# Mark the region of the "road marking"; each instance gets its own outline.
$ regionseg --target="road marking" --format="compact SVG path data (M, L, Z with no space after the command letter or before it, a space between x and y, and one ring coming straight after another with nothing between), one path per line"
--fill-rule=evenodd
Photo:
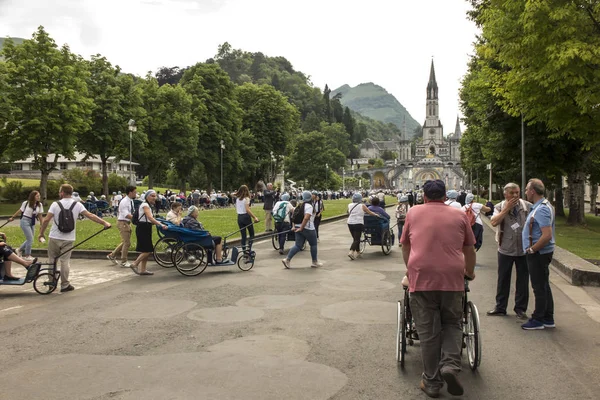
M11 307L1 310L0 311L1 312L3 312L12 310L21 308L24 306L13 306L15 307Z

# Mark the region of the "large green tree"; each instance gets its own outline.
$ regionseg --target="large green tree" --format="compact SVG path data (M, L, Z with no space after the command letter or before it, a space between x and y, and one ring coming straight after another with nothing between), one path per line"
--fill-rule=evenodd
M253 187L261 179L265 179L271 163L271 152L276 156L285 155L287 144L299 127L299 113L296 107L290 104L284 95L269 85L258 85L247 83L236 88L237 100L242 110L242 129L247 130L251 133L254 140L254 146L260 161L258 168L250 172L250 183Z
M47 198L47 182L49 174L56 166L58 156L73 157L77 138L90 130L93 102L88 93L87 81L89 73L83 60L72 53L65 44L60 50L41 25L31 38L16 46L10 40L6 40L1 54L5 59L0 95L4 105L8 107L1 115L3 119L0 123L0 135L6 155L12 160L33 157L34 168L40 170L41 178L40 191L43 198Z
M482 28L482 42L477 48L477 53L496 59L505 70L493 78L494 91L501 97L500 104L503 110L514 116L524 115L527 121L545 124L555 137L568 137L582 144L572 156L566 166L569 188L569 224L585 224L583 190L586 177L586 163L595 153L595 149L600 143L600 114L597 109L600 102L600 18L600 8L597 2L581 0L537 0L517 1L486 0L472 2L475 7L474 18Z
M108 177L107 162L110 157L119 158L125 153L124 149L129 149L129 135L127 123L129 119L139 120L144 114L140 87L134 83L132 76L126 74L122 74L119 67L113 67L107 59L100 55L94 55L87 64L90 73L87 83L90 97L94 100L91 130L87 133L78 137L77 148L89 156L99 155L101 162L102 188L103 194L108 195ZM136 140L136 144L138 148L144 139ZM142 131L136 132L136 136L143 135Z

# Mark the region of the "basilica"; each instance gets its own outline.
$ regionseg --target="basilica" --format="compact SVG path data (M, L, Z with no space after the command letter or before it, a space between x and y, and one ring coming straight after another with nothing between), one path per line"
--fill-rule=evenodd
M368 158L378 158L384 151L388 150L397 153L397 158L392 161L388 161L386 167L376 175L372 175L372 188L387 188L405 190L421 188L424 182L431 179L439 179L444 180L448 189L460 189L465 187L465 175L460 164L460 147L461 131L458 118L454 132L445 137L442 124L439 118L439 109L438 86L436 81L434 65L432 60L429 81L427 86L426 115L421 137L411 141L406 128L406 123L401 131L401 135L389 141L375 141L367 139L360 145L361 156Z

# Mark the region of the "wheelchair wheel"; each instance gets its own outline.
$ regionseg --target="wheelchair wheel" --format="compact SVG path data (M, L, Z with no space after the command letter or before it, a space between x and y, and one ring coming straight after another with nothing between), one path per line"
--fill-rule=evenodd
M389 255L390 254L392 250L391 237L389 230L387 230L382 233L381 244L382 250L385 255Z
M196 276L202 273L207 268L208 264L207 254L203 247L195 243L187 243L178 247L176 256L174 256L176 261L175 266L178 271L183 275L188 276Z
M256 255L255 251L244 251L239 257L238 255L237 265L240 270L244 271L248 271L253 268L255 260Z
M279 250L280 249L279 244L279 235L272 235L272 245L275 250Z
M406 315L402 301L397 301L397 313L398 317L396 341L396 358L402 368L405 364L406 346Z
M463 325L463 337L465 342L468 361L471 368L474 372L481 363L482 343L480 333L480 328L478 311L475 305L470 300L466 306L465 322Z
M169 238L163 237L159 240L158 240L154 247L154 251L153 253L155 261L162 267L167 268L171 268L175 266L173 260L173 253L176 252L178 241L173 238Z
M364 253L366 247L367 241L367 239L364 233L361 236L359 247L359 253L362 254Z
M49 272L44 272L37 275L34 280L33 283L34 290L39 294L44 295L51 294L56 289L57 285L57 280L53 274Z

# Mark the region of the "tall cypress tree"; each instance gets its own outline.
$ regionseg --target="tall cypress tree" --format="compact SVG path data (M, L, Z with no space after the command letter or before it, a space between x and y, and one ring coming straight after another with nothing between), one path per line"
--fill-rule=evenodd
M331 88L330 90L327 84L326 85L323 92L324 112L324 118L323 118L326 122L331 123L332 121L332 114L330 98Z

